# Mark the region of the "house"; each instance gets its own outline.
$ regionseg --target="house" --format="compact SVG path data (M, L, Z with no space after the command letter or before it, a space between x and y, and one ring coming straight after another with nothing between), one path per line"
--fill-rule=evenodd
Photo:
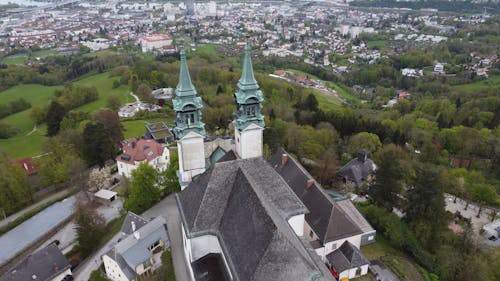
M349 199L339 200L333 200L322 188L298 161L289 155L284 149L280 148L270 159L270 164L285 181L308 209L309 213L305 215L304 234L305 239L309 240L312 246L323 261L326 261L326 256L341 246L346 240L359 249L359 247L375 242L375 238L376 232L356 208Z
M441 63L437 63L434 67L433 72L437 74L442 74L446 73L444 71L444 65Z
M370 180L377 168L375 164L372 160L368 158L369 154L367 150L359 150L357 153L357 157L353 159L341 168L338 174L343 179L346 184L352 183L358 188L362 186L366 182Z
M152 139L160 143L170 143L174 141L174 137L167 125L164 122L160 121L160 122L151 123L147 123L146 126L147 133L146 134L146 138Z
M491 240L494 241L499 239L500 237L500 219L498 219L490 223L486 224L482 227L483 234L486 238Z
M170 243L168 238L165 219L162 217L158 217L148 222L143 218L133 213L129 212L122 226L121 232L124 237L110 250L102 256L105 271L108 278L113 281L127 281L138 280L150 275L161 266L161 256L164 250L170 248Z
M170 159L169 154L169 150L163 145L152 139L140 139L132 138L122 142L122 154L116 157L118 169L118 173L122 176L129 178L132 176L132 171L136 169L141 163L146 163L152 166L159 172L165 171L168 167Z
M158 104L162 106L165 104L165 101L170 100L173 98L173 88L158 88L160 89L153 90L152 93L153 97L156 99Z
M29 280L50 281L72 281L73 279L70 265L65 257L55 244L50 244L50 245L32 254L27 257L6 273L0 277L0 281L25 281Z
M350 279L367 274L369 266L369 262L364 256L359 249L349 242L345 241L338 249L334 251L327 255L327 262L329 266L330 270L335 277L341 280L345 278Z
M151 34L153 35L145 36L141 36L139 39L139 44L141 45L142 51L143 53L156 51L160 51L166 48L171 48L173 42L170 36L165 34Z
M257 280L261 281L302 280L334 280L332 275L308 242L304 238L304 217L308 211L302 202L293 192L288 185L262 157L217 162L206 171L193 179L189 185L175 198L181 215L183 243L187 265L192 280Z
M423 70L421 70L410 68L405 68L401 69L402 76L413 77L419 77L423 76Z

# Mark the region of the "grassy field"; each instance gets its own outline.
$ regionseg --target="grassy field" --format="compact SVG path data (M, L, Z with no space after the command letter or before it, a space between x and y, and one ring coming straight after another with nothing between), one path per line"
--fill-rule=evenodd
M29 117L31 109L30 109L8 116L0 120L0 122L8 124L19 129L19 134L12 138L4 140L0 140L0 151L6 152L11 157L18 158L37 155L42 153L42 144L46 138L45 136L46 128L44 125L31 134L27 135L34 128L34 123ZM119 95L123 104L135 100L129 94L128 87L123 85L115 89L112 88L113 81L119 78L110 78L108 73L89 75L73 82L78 85L83 86L94 86L98 89L99 96L98 100L75 109L76 110L88 112L95 112L102 108L106 107L107 99L111 93L115 93ZM50 87L39 85L20 85L11 88L0 93L0 103L6 103L19 98L24 98L34 106L40 106L48 103L53 96L53 90L59 87Z
M368 260L382 260L395 274L399 276L401 280L416 281L423 281L423 278L416 267L410 259L396 249L391 246L385 238L381 235L377 233L377 242L366 246L360 247L362 252Z
M19 55L14 55L6 57L2 60L2 62L9 65L20 64L24 64L27 62L28 58L28 54L17 54ZM58 51L50 49L46 49L48 50L43 50L37 51L32 53L32 57L35 58L43 58L49 56L56 55Z
M382 50L386 48L387 42L386 40L376 40L372 41L368 41L367 43L367 47L370 49L372 49L376 48L380 50Z
M133 120L129 121L126 121L122 122L122 124L124 128L124 136L126 139L134 137L142 136L146 132L146 128L145 127L146 121L144 120Z
M454 90L468 92L472 92L481 90L491 88L496 86L497 88L500 84L500 75L494 75L496 76L492 76L485 80L463 85L460 85L452 86L453 91Z

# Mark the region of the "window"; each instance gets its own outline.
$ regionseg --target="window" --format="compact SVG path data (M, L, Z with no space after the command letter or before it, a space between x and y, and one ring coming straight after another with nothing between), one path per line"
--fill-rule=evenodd
M249 116L255 116L255 106L253 105L249 106L247 106L246 109L246 115Z
M148 250L152 251L157 248L160 244L160 240L159 240L155 242L147 248L150 249Z
M355 277L356 276L362 275L361 274L361 268L360 267L356 269Z
M368 239L368 241L370 241L374 239L374 236L369 236Z
M309 234L310 238L313 238L314 235L312 229Z

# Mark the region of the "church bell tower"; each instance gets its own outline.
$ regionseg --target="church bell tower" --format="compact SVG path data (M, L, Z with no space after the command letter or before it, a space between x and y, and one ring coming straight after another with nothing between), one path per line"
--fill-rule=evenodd
M186 55L183 48L180 53L181 60L179 81L175 91L175 97L173 100L173 107L176 112L176 116L175 127L173 131L177 144L179 159L179 167L178 176L182 190L191 182L193 177L204 172L206 168L204 146L204 141L206 134L204 124L201 120L202 114L201 110L203 106L201 98L196 96L196 91L192 83L189 72L186 60Z
M261 113L263 98L262 92L259 90L259 86L254 76L250 51L250 47L247 42L245 46L245 53L243 65L242 75L238 82L238 91L234 94L237 110L235 113L235 138L236 152L239 157L243 159L257 157L261 157L263 148L263 131L265 127L264 117Z

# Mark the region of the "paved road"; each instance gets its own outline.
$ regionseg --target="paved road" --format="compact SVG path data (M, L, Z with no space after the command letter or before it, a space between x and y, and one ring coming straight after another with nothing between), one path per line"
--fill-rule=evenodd
M176 277L176 281L191 281L184 260L184 254L182 246L182 238L180 224L180 219L175 200L175 196L173 193L140 215L147 219L153 218L159 216L163 216L167 222L167 227L172 246L172 254ZM121 235L119 232L96 253L90 258L78 266L77 270L73 274L75 281L86 281L89 279L91 272L97 269L101 263L101 256L111 249L117 242Z
M175 274L177 281L191 281L190 275L187 268L186 263L184 251L182 244L181 224L179 211L177 207L174 193L163 200L166 201L166 218L167 226L169 237L171 244L171 251L172 255Z
M26 213L50 201L58 198L64 196L62 195L68 194L72 191L67 189L58 192L50 196L45 198L38 202L14 214L13 214L6 218L1 220L0 223L0 227L3 227L12 222Z

